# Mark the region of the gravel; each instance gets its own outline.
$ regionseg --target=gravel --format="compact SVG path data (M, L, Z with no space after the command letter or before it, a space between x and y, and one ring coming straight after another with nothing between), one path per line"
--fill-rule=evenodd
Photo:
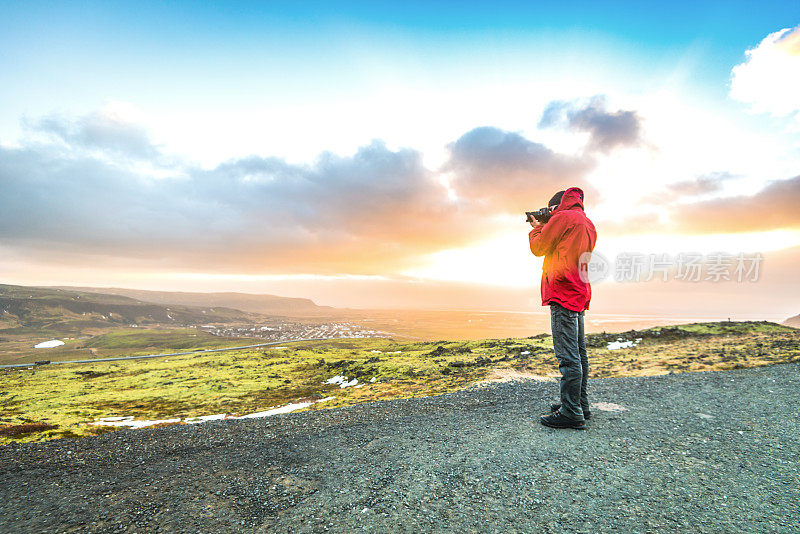
M532 381L493 384L435 397L371 403L346 408L281 415L265 419L221 421L148 430L123 430L95 437L0 447L0 532L436 532L797 532L800 527L800 412L800 364L786 364L746 370L591 380L591 401L622 405L627 411L612 412L595 408L585 431L547 429L539 424L538 415L556 398L557 384Z

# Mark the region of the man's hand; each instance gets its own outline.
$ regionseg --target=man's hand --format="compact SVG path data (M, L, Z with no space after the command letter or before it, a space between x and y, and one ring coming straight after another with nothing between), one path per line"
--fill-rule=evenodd
M529 221L530 225L534 228L535 228L538 226L542 226L542 223L539 221L534 219L534 220Z

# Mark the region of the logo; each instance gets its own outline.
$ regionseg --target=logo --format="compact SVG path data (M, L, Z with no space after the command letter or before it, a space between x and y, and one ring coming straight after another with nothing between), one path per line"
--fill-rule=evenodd
M579 258L578 264L579 268L579 275L581 280L586 283L597 283L607 278L610 271L611 265L607 258L598 252L584 252Z

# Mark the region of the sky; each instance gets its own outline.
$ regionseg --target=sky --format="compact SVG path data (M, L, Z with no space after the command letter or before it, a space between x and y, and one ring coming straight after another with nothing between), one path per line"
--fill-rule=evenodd
M64 284L206 291L232 290L306 297L331 306L537 310L541 260L530 253L523 212L540 208L557 191L574 185L585 190L585 210L598 228L597 256L609 261L609 277L597 281L592 309L605 313L649 313L778 318L800 313L796 268L800 252L800 6L790 2L670 2L294 2L288 3L0 2L0 282L36 285ZM626 280L619 258L656 256L673 261L670 280ZM716 280L707 273L722 252L730 269L758 256L760 269L753 281ZM678 258L699 254L707 271L698 282L679 281Z

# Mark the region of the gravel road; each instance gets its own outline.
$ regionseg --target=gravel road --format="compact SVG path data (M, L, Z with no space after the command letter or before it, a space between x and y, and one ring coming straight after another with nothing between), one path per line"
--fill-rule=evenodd
M668 375L648 378L597 379L590 382L590 400L621 405L629 410L616 412L594 409L586 431L546 429L537 417L556 396L557 384L531 381L494 384L436 397L365 404L348 408L282 415L266 419L222 421L149 430L125 430L90 438L0 447L0 531L5 532L480 532L800 532L800 363L746 370Z

